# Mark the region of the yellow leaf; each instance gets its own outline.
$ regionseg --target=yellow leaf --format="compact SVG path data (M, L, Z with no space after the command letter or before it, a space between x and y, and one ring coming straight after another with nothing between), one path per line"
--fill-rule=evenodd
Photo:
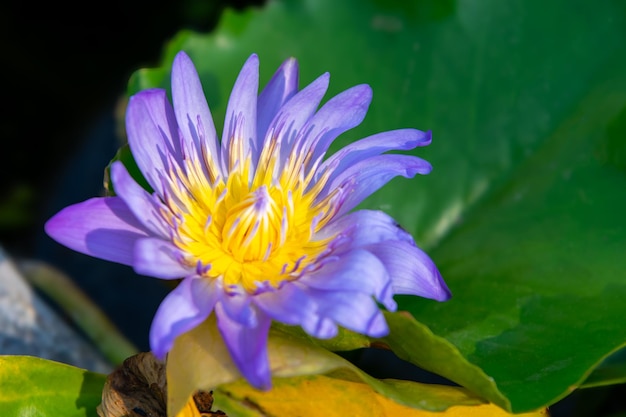
M302 380L332 383L327 391L343 395L351 401L359 401L360 394L349 390L367 390L369 396L380 398L377 407L404 404L403 407L441 411L453 405L477 405L485 402L463 388L426 384L397 380L377 380L338 355L288 334L272 330L267 342L274 387L268 394L255 390L244 381L233 363L216 326L215 320L212 315L206 322L178 338L167 359L168 402L168 416L175 416L184 408L193 394L199 390L204 391L221 390L229 393L230 398L245 398L238 391L253 392L258 394L281 395L283 402L302 402L303 394L296 392L281 394L279 387L286 388L299 379L293 377L316 375ZM215 401L223 403L229 399L220 394Z
M273 389L266 392L256 390L242 380L222 386L214 392L214 403L213 411L218 410L225 411L228 417L246 416L257 417L268 415L308 417L382 416L425 417L441 416L446 417L506 417L511 415L496 405L486 404L471 406L453 406L442 412L434 412L416 409L402 405L374 391L368 384L342 380L322 375L293 377L284 379L275 379ZM202 417L191 400L177 417ZM518 414L519 417L548 417L548 411L543 409L536 412ZM443 390L452 389L455 387L439 386Z

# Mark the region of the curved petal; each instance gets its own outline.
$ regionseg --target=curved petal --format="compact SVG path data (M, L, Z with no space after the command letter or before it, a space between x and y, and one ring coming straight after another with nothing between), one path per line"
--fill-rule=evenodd
M380 244L369 245L367 249L379 258L385 266L391 278L394 293L415 295L441 301L446 301L451 297L451 293L434 263L427 254L417 247L407 242L389 241Z
M327 170L333 170L327 181L331 181L346 169L351 166L365 159L393 150L410 150L416 147L429 145L433 139L430 131L426 132L415 129L399 129L397 130L382 132L354 142L339 150L331 156L321 165L316 174L316 179Z
M177 126L174 112L163 89L149 89L132 96L129 100L126 112L126 125L129 147L138 166L152 188L162 193L161 179L165 174L170 163L170 157L177 161L182 159Z
M236 163L243 164L248 156L253 157L261 150L253 149L256 144L257 122L257 102L259 71L259 62L257 54L252 54L245 63L238 76L231 93L227 107L222 140L222 152L223 172L231 172ZM251 160L254 162L256 158Z
M312 288L329 291L359 292L374 296L390 310L395 310L396 304L392 297L390 278L382 262L370 252L358 249L344 254L336 261L327 263L321 268L313 273L305 275L299 279L300 283Z
M297 134L315 113L320 103L328 88L330 75L328 73L324 73L296 94L283 105L270 124L264 139L264 151L261 151L265 161L270 158L275 158L278 163L277 170L280 172L291 154ZM263 153L268 152L274 148L272 155ZM268 143L275 140L275 144Z
M139 239L135 245L133 266L136 273L143 275L164 279L179 279L194 273L196 269L182 264L183 254L176 246L169 242L159 238L146 238Z
M350 330L373 337L381 337L387 335L389 330L383 315L372 296L362 292L344 291L328 291L309 288L304 289L318 307L318 313L322 321L331 321ZM317 326L313 326L309 323L303 323L303 329L313 336L319 338L327 338L325 333L328 325L319 322Z
M346 131L360 124L365 116L372 98L372 89L367 85L357 85L337 95L326 102L301 130L296 141L295 153L311 153L310 160L315 161L324 154L334 139Z
M198 277L188 277L181 281L176 288L169 293L158 308L152 323L149 336L151 349L156 357L162 360L171 349L176 338L182 334L194 328L204 321L210 314L214 307L219 294L214 285L214 281Z
M185 52L181 51L176 56L173 63L171 76L172 96L176 118L181 132L185 152L198 152L204 148L207 152L215 167L221 167L218 140L214 123L198 74L190 58ZM203 155L196 155L200 161ZM185 143L189 140L193 143Z
M115 161L111 167L111 176L115 189L116 194L124 201L136 217L146 228L156 235L164 238L168 237L168 227L163 218L159 213L161 209L165 210L162 204L139 185L135 181L128 172L126 168L121 161Z
M410 178L417 174L428 174L432 167L428 162L420 158L408 155L388 154L368 158L348 168L327 185L320 195L324 196L328 190L341 189L345 197L341 203L341 207L335 216L345 213L353 208L393 178L399 176Z
M280 289L271 290L255 295L253 299L254 303L269 316L276 321L290 325L299 325L304 322L307 318L316 315L316 306L304 291L297 286L287 281Z
M215 308L216 312L218 328L221 334L234 362L242 374L252 386L258 389L267 390L271 388L271 375L267 347L267 341L271 320L268 316L258 311L258 319L256 325L252 327L245 326L234 320L224 311L222 303L218 303Z
M103 197L101 198L94 198L64 208L46 222L44 228L47 234L59 243L79 252L98 258L127 265L132 265L134 259L133 255L134 245L138 240L149 236L149 232L139 223L134 215L121 198L117 197Z
M242 290L234 292L232 290L227 292L222 296L221 303L224 313L232 320L246 327L253 327L257 325L257 310L251 302L250 296L244 291Z
M295 58L289 58L280 66L260 94L258 98L257 113L257 140L262 141L265 137L266 133L271 122L284 104L297 92L298 86L298 65Z
M347 214L335 219L316 234L315 239L323 240L341 234L349 238L342 240L342 244L345 245L345 249L352 249L362 247L369 244L381 242L389 240L399 240L414 243L412 236L407 232L390 216L382 211L372 210L359 210Z

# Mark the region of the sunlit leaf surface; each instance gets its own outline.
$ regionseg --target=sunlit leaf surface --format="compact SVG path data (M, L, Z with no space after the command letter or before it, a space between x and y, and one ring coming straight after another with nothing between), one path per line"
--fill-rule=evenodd
M17 416L58 417L97 417L96 408L101 400L101 395L106 376L57 362L29 356L0 355L0 415L8 417Z
M229 384L214 392L216 398L215 407L233 416L261 416L265 415L315 417L322 415L326 417L364 416L443 417L504 417L512 415L492 404L466 405L453 406L443 411L427 411L404 406L376 392L367 384L318 375L276 380L276 387L268 392L259 392L243 382ZM420 389L416 390L415 395L421 395L425 402L444 397L449 402L457 401L461 404L466 400L455 388L435 385L427 387L417 385ZM515 415L523 417L535 417L548 416L547 410L543 409L539 411Z

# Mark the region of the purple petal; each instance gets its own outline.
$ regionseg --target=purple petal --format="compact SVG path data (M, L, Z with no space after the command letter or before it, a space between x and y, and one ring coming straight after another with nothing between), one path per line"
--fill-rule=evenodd
M315 161L324 154L334 139L346 131L360 124L367 112L372 96L372 89L367 85L358 85L347 90L330 99L311 119L307 125L300 132L296 152L312 152L311 160Z
M138 166L152 188L162 193L160 178L168 171L169 155L173 155L177 161L181 160L181 153L177 126L173 110L164 90L158 89L149 89L132 96L129 101L126 113L126 125L129 147Z
M409 294L433 299L439 301L446 301L451 297L451 293L434 263L420 248L407 242L393 241L388 241L380 244L373 244L367 248L383 262L392 280L393 292L397 294Z
M315 239L323 239L340 234L346 235L349 239L343 242L345 249L350 249L362 247L369 244L381 242L389 240L398 240L413 243L413 239L411 235L399 226L397 222L391 217L382 211L368 210L359 210L347 214L336 219L327 225L315 235Z
M372 296L362 292L344 291L327 291L308 288L305 290L314 301L318 307L318 313L323 320L329 319L342 326L350 330L373 337L382 337L389 333L388 327L384 318L378 306ZM303 329L313 336L319 338L325 338L324 332L317 329L326 331L326 326L320 323L317 328L313 328L309 323L303 323Z
M337 335L338 331L337 325L329 318L325 317L325 313L317 304L315 299L311 295L312 289L298 281L284 283L280 289L273 291L267 291L254 296L254 302L261 310L271 318L277 321L290 325L299 325L309 334L322 339L328 339Z
M390 310L395 310L396 306L391 289L390 280L384 265L378 258L367 251L358 249L341 255L337 261L327 263L321 268L313 273L305 275L299 279L300 283L309 287L321 290L351 292L359 292L374 296Z
M271 375L267 347L267 341L271 320L268 316L260 312L257 314L258 320L255 326L251 327L245 326L230 318L223 308L223 304L219 303L216 307L216 311L218 328L221 334L234 362L242 374L253 387L263 390L267 390L271 388Z
M135 271L139 274L164 279L175 279L184 277L194 273L196 268L187 266L182 263L183 255L178 247L167 241L157 238L145 238L137 241L135 245L133 266Z
M242 292L228 293L222 297L222 304L224 313L228 315L230 319L246 327L253 327L257 325L257 311L251 303L250 296L243 291Z
M171 80L172 88L172 97L177 121L184 141L192 140L193 144L186 144L185 150L189 152L193 149L196 153L203 148L206 148L216 167L220 166L220 156L218 150L219 146L213 119L197 72L192 61L186 53L181 51L176 56L173 63Z
M266 86L259 95L258 99L257 118L257 140L264 140L269 125L280 109L297 91L298 87L298 66L297 61L293 58L289 58L279 67Z
M168 227L160 214L160 209L166 209L156 199L134 181L121 161L115 161L111 167L111 176L115 189L116 194L124 201L136 217L146 228L156 235L164 238L168 236Z
M298 325L305 321L307 317L315 316L315 305L305 292L304 292L297 286L287 281L280 289L264 292L254 296L254 303L269 316L275 320L290 325Z
M431 132L424 132L414 129L401 129L397 130L382 132L354 142L339 150L327 159L320 167L316 175L317 177L328 169L333 171L328 180L331 181L335 178L347 168L365 159L393 150L410 150L420 146L425 146L431 143L432 137Z
M309 334L319 339L329 339L335 337L338 333L338 329L337 325L333 320L321 315L315 315L306 318L306 320L301 323L302 328Z
M303 128L303 127L315 113L320 103L328 88L330 75L326 73L320 76L315 80L288 100L271 122L265 138L265 146L267 146L267 142L271 140L277 140L279 151L279 162L285 162L290 155L297 135Z
M218 291L214 285L214 281L205 278L195 277L189 277L181 281L176 288L169 293L158 308L152 323L150 331L150 346L155 356L160 359L164 359L166 354L170 351L177 337L199 325L209 316L214 307L218 297Z
M336 215L338 216L349 211L396 176L411 178L417 174L428 174L431 170L431 165L426 161L420 158L408 155L387 154L369 158L351 166L339 175L325 187L322 196L329 190L341 188L345 196L341 207Z
M103 198L93 198L80 203L69 206L63 209L46 222L44 227L47 234L60 243L76 251L98 258L127 265L132 265L134 245L140 239L150 235L136 218L121 198L117 197L105 197Z
M254 157L260 150L253 150L256 141L257 119L257 103L259 68L259 62L257 54L252 54L245 63L239 74L231 93L227 107L222 140L222 159L224 172L230 172L237 161L243 164L248 156Z

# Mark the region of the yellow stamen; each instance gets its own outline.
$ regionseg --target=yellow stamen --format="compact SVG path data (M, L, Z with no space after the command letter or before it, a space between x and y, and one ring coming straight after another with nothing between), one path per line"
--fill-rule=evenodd
M279 167L276 156L267 151L262 153L257 170L253 168L249 157L244 163L237 161L228 162L231 169L225 183L212 166L206 170L215 181L206 177L197 160L187 159L184 169L176 168L170 173L172 178L179 178L179 186L172 186L172 196L166 203L174 215L175 220L170 222L174 229L173 242L187 255L185 260L189 265L198 267L198 273L213 279L221 277L225 286L241 286L250 293L256 292L259 284L268 284L277 288L283 281L296 279L304 268L316 259L325 250L330 239L315 241L312 236L332 217L331 199L323 199L324 203L316 202L316 198L323 187L327 177L323 175L320 181L309 187L314 175L301 173L303 166ZM275 143L270 150L278 152ZM273 174L281 168L279 177Z

